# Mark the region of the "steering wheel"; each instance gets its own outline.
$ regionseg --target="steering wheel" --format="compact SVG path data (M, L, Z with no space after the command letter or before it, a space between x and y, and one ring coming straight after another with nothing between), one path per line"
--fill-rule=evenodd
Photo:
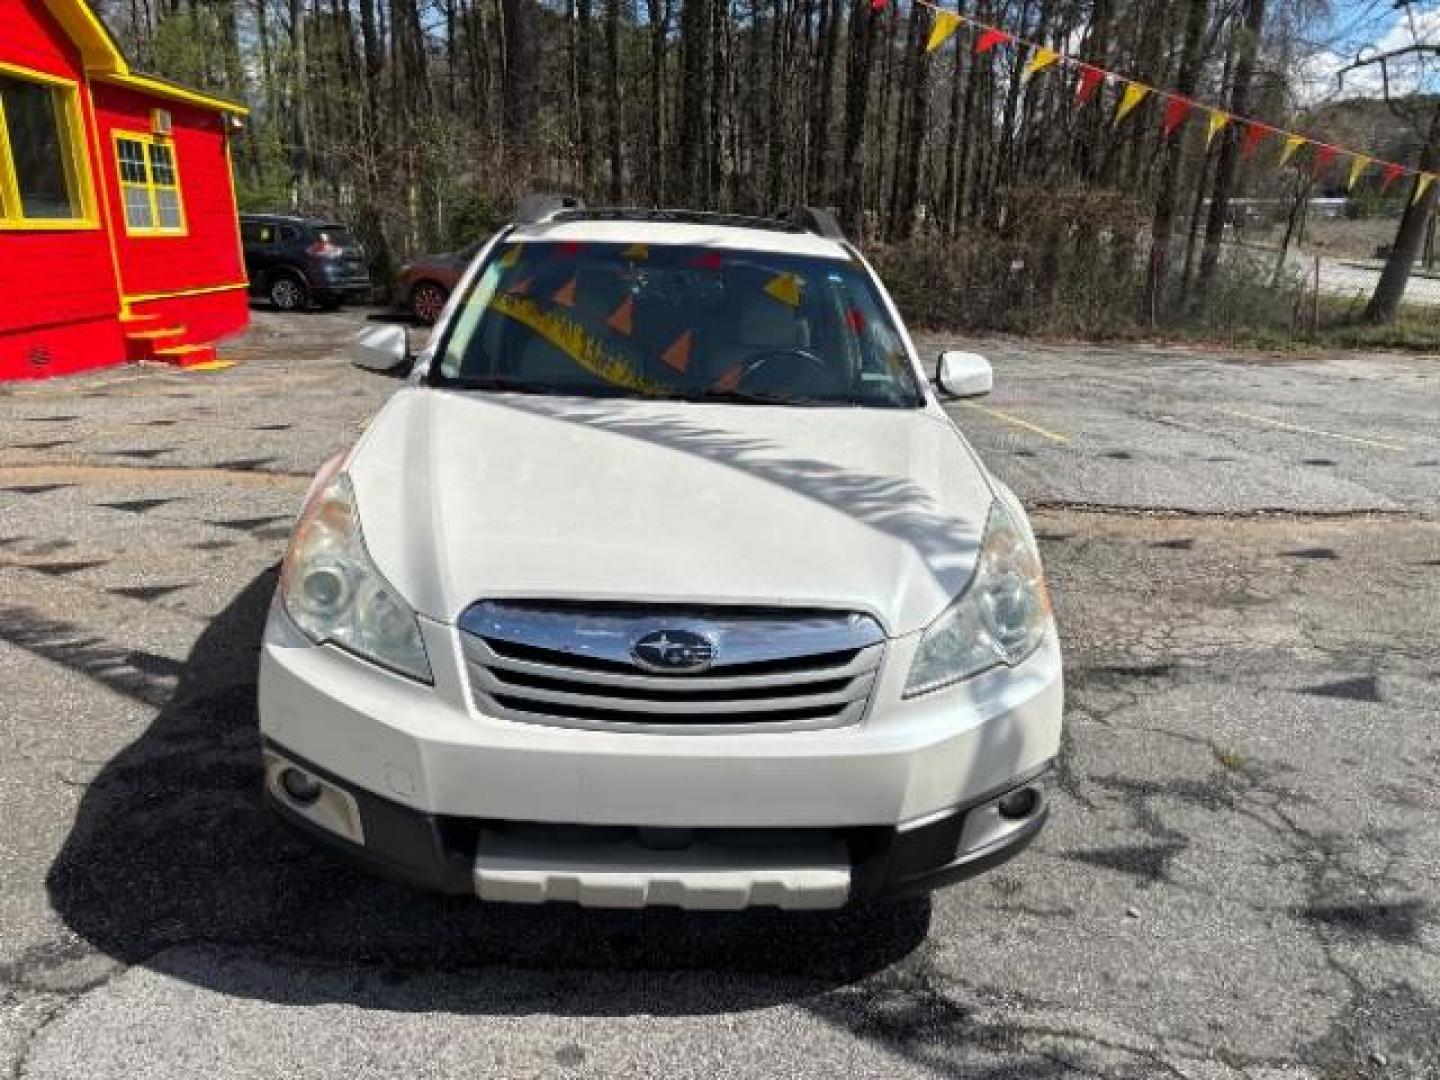
M809 369L820 376L826 389L835 387L837 380L834 372L822 357L806 348L796 346L777 348L760 353L751 357L742 364L737 384L743 387L774 362L788 359L800 361Z

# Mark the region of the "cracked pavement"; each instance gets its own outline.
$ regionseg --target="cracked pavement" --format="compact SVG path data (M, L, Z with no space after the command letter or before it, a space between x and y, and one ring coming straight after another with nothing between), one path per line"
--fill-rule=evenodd
M1355 356L1248 358L1199 351L980 343L997 361L997 393L954 414L989 464L1035 511L1067 653L1068 729L1050 824L1030 851L988 875L918 902L825 914L617 912L495 907L422 895L365 877L289 838L259 807L253 676L260 627L291 518L313 468L351 440L396 382L345 366L336 345L364 316L257 314L253 331L226 351L240 366L212 374L132 368L0 391L0 1066L10 1077L852 1076L1294 1078L1440 1077L1440 618L1440 367L1427 359Z

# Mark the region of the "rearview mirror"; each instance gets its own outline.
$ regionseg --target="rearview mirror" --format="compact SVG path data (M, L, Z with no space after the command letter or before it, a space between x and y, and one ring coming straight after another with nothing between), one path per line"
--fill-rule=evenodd
M990 393L993 388L993 370L989 360L978 354L959 351L944 351L938 356L936 381L943 392L952 397L963 398L981 396Z
M395 325L383 325L365 329L355 336L345 347L345 356L353 364L373 371L391 371L409 362L411 358L407 332L404 327Z

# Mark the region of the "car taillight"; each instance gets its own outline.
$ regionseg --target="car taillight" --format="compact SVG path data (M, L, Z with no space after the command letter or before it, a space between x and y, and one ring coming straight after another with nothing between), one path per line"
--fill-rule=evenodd
M320 258L339 258L342 254L342 248L328 241L317 241L306 248L307 254Z

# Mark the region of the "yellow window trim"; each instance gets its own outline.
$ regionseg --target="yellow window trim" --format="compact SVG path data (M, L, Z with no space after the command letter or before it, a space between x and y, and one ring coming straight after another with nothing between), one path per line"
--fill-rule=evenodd
M121 220L127 235L140 238L173 238L188 236L188 223L185 211L178 157L173 141L147 132L113 129L111 133L117 180L119 184ZM143 145L146 180L143 185L124 180L119 149L120 141L132 141ZM131 227L125 204L125 191L127 187L144 188L148 196L151 212L152 228ZM171 169L174 175L174 184L159 184L154 179L150 148L159 145L169 150ZM158 225L160 219L157 191L174 191L181 224L175 228L165 228Z
M82 216L71 218L28 218L23 216L23 207L2 101L0 101L0 231L29 231L44 232L94 230L100 227L85 134L86 129L79 103L79 84L73 80L0 61L0 74L61 90L62 110L57 117L67 187L81 207Z

